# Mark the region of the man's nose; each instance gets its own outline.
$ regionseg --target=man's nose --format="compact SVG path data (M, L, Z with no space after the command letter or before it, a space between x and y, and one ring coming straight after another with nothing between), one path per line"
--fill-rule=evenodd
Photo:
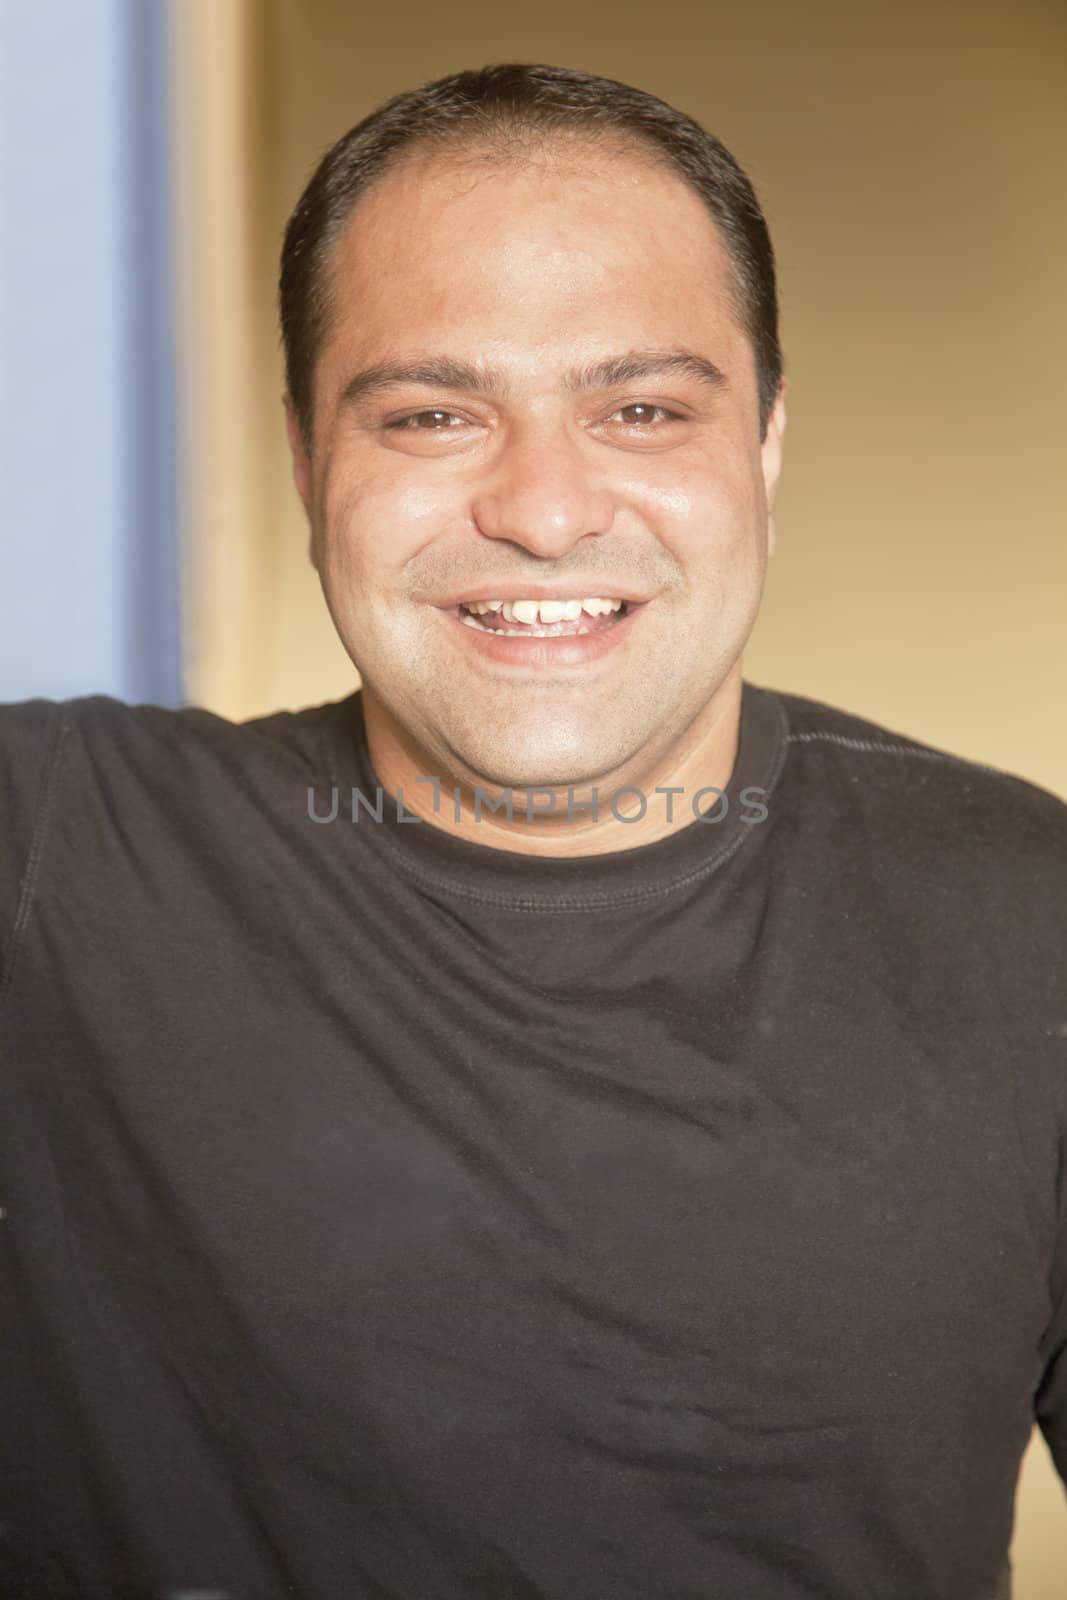
M492 466L472 498L472 514L479 531L488 538L507 540L543 558L559 557L585 537L607 532L615 514L612 499L581 441L575 439L561 426L544 426L516 432L504 442Z

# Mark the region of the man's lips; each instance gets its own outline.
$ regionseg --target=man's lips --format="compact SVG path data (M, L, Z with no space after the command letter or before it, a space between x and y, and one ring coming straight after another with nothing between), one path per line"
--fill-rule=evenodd
M582 610L578 616L543 619L538 616L533 620L510 617L503 611L483 610L473 601L474 611L465 606L456 607L455 612L462 624L479 630L514 637L534 636L548 638L584 634L604 631L616 626L629 614L629 606L622 602L614 611L591 613Z
M605 617L588 619L588 630L576 632L580 624L556 625L532 625L508 624L506 630L472 627L461 602L449 607L439 607L440 614L454 627L464 647L483 659L501 666L546 671L554 669L588 667L611 654L627 640L636 621L643 614L644 604L628 603L609 620Z
M624 588L598 587L595 582L585 586L571 586L565 589L558 586L507 584L491 588L484 585L433 602L439 609L448 610L464 605L486 603L496 600L513 600L517 599L566 601L591 596L625 601L629 607L634 608L646 603L650 597Z

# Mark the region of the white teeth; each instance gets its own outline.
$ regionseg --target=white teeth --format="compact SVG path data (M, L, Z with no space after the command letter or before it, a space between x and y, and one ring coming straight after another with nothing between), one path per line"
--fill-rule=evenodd
M565 631L561 623L533 629L527 628L488 629L471 614L463 614L460 619L465 626L497 636L516 637L556 637L563 636ZM571 636L588 634L591 630L584 624L577 628Z
M480 601L466 603L462 609L474 615L483 615L489 612L499 612L507 621L517 621L528 625L540 622L551 624L561 620L578 621L583 611L593 617L620 611L623 601L600 597L588 598L563 600L553 599L537 601L528 599Z

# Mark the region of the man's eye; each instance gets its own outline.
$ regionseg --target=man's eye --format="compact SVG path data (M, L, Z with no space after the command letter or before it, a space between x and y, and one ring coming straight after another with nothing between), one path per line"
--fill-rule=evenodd
M394 431L448 431L448 426L441 428L436 426L422 427L418 426L423 419L429 418L433 419L450 418L454 421L462 422L464 420L455 414L438 409L426 410L393 420L385 424L386 429Z
M430 432L454 431L455 425L464 425L465 418L438 408L431 408L389 421L384 426L389 431ZM652 427L656 415L668 421L683 420L680 414L660 405L637 401L619 409L611 415L625 418L623 425L629 427Z
M651 425L653 419L652 414L657 413L668 420L681 420L680 414L672 411L665 407L648 403L632 403L615 411L614 416L624 416L628 413L644 413L628 423L624 423L625 426L646 426Z

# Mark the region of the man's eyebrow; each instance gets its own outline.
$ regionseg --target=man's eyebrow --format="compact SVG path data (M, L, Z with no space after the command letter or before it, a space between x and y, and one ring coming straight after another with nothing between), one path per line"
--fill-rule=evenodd
M706 357L685 349L633 350L572 369L564 377L564 388L576 392L609 388L655 376L668 375L690 378L707 387L717 389L727 385L725 374Z
M443 356L427 356L409 359L380 361L358 372L347 381L341 395L341 405L353 405L382 390L405 384L455 390L506 399L510 391L506 378L487 363L470 363ZM563 387L569 392L585 392L606 389L660 375L684 376L714 390L727 385L725 374L707 358L687 349L661 349L633 350L577 366L564 374Z

